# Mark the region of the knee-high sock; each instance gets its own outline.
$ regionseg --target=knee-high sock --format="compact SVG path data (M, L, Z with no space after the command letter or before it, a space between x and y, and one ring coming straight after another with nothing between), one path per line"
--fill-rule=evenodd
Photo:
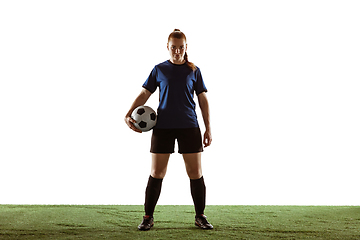
M190 179L190 182L191 192L195 208L196 215L199 216L202 214L204 214L205 204L206 192L206 188L203 177L199 178L201 179L194 179L196 180Z
M145 214L149 216L153 216L154 210L160 195L161 190L162 182L163 179L157 179L150 176L148 182L148 183L145 194L145 205L144 203L145 209Z

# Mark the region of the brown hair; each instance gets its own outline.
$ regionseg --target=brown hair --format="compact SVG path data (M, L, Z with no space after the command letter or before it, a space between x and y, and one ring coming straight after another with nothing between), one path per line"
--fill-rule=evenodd
M174 31L170 34L168 38L168 41L169 43L171 38L184 39L186 43L186 38L185 34L178 29L174 29ZM186 51L185 54L184 58L188 67L194 71L197 69L197 68L194 63L188 61L188 56Z

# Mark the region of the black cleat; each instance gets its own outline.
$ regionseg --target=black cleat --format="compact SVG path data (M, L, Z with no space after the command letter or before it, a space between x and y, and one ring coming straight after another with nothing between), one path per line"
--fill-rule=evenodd
M149 216L144 216L143 219L142 223L138 226L138 229L142 231L146 231L151 229L153 227L154 223L154 218Z
M199 216L196 216L195 219L195 225L202 229L207 230L213 229L213 226L208 222L206 218L208 218L203 214Z

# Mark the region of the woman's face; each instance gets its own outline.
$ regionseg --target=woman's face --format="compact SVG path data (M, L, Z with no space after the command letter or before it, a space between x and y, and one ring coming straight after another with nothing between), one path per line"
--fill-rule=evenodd
M184 39L171 38L167 45L167 48L170 54L171 60L173 63L177 64L181 64L185 62L184 56L187 49L187 45Z

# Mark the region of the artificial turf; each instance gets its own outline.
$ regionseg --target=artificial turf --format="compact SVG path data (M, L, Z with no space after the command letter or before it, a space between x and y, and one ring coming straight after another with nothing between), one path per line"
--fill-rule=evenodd
M207 206L205 213L208 217L209 222L214 225L214 230L200 230L194 224L194 211L193 206L157 206L154 216L156 225L149 231L143 232L137 230L137 226L141 222L143 214L143 206L113 205L0 205L0 239L259 239L360 239L360 206Z

